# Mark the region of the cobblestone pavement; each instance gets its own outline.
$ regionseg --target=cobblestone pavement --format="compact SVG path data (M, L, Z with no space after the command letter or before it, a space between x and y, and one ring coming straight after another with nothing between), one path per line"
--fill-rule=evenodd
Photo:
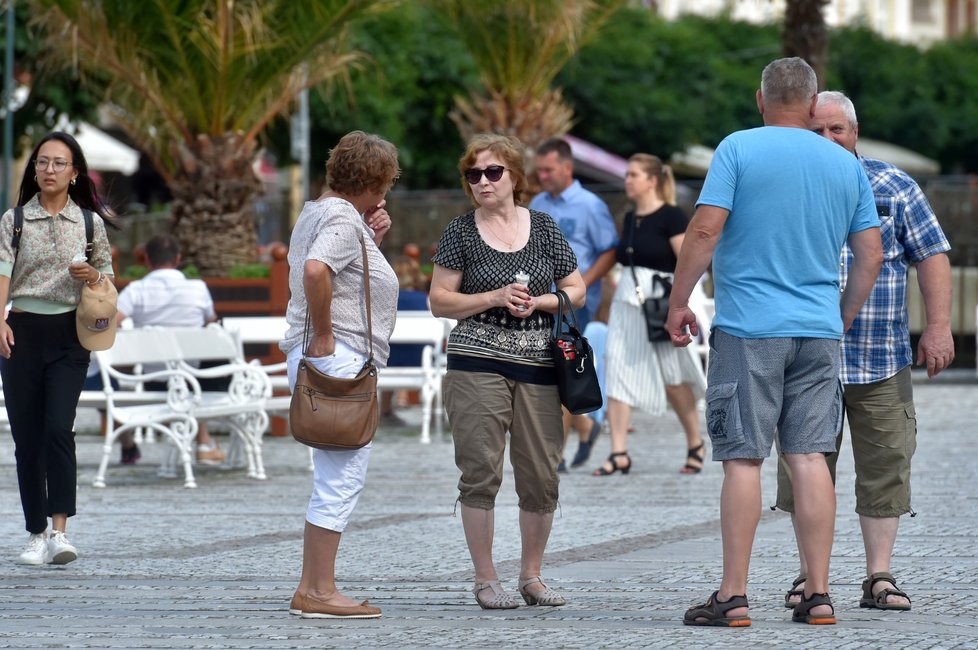
M93 433L79 435L79 515L71 520L70 537L79 548L81 559L64 567L23 567L13 562L26 540L9 433L0 439L0 648L119 648L532 647L784 647L845 649L869 647L978 648L978 492L974 478L978 465L978 387L971 372L939 382L915 379L919 426L913 504L918 516L903 518L892 570L913 598L913 612L880 612L857 607L864 570L862 544L853 508L851 459L846 451L840 466L839 511L832 569L832 588L840 623L834 627L793 625L781 599L798 566L789 517L764 507L750 574L753 627L739 630L683 627L681 613L715 589L721 574L718 511L721 468L711 462L700 476L679 476L685 446L675 418L637 416L630 444L634 468L629 476L591 477L590 472L608 451L608 436L601 437L591 463L561 479L561 498L543 574L570 602L561 608L524 607L502 612L481 611L470 594L472 571L458 518L453 516L456 479L450 435L421 446L416 427L381 430L374 445L367 487L341 545L337 570L342 590L383 607L383 619L362 621L304 620L287 615L287 605L300 573L303 515L310 485L306 449L286 438L267 438L264 451L269 479L259 483L238 472L200 466L196 491L156 476L164 445L143 445L143 460L135 467L110 466L107 489L91 488L101 442ZM516 499L509 474L497 505L496 558L504 584L515 591L519 554ZM764 468L764 504L774 502L773 462ZM94 413L81 414L79 428L93 428ZM420 414L410 409L404 416L416 424Z

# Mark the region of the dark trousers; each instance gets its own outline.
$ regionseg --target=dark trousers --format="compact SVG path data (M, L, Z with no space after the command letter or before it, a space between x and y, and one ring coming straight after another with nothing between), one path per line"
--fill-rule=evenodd
M78 342L75 321L75 311L66 314L44 315L25 312L11 312L7 319L14 336L11 356L0 365L6 407L13 437L20 493L27 529L33 535L47 529L47 518L56 513L74 516L76 509L77 468L73 426L80 393L85 380L91 354Z

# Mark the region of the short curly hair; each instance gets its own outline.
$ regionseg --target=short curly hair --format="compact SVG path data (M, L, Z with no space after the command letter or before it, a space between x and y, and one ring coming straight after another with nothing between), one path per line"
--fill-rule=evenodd
M525 169L525 147L517 137L485 133L473 136L458 163L458 169L463 176L462 181L462 187L473 203L478 206L472 187L464 178L464 173L474 165L476 159L481 152L488 150L500 158L505 168L509 171L514 187L514 199L517 206L523 202L523 197L528 189L528 184Z
M369 191L387 191L399 176L398 153L395 146L379 136L357 130L344 135L334 148L330 150L326 164L326 183L331 191L350 196L357 196Z

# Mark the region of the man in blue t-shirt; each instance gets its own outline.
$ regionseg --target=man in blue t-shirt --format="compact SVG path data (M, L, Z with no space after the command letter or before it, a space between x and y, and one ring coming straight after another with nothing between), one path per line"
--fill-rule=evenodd
M691 608L684 615L685 625L750 626L746 587L751 549L760 513L760 466L771 450L775 432L792 470L799 546L805 549L809 572L802 599L793 609L793 621L815 624L836 623L828 589L829 562L834 532L835 494L824 454L833 452L843 410L839 378L840 340L872 290L882 259L879 223L869 182L854 156L808 130L816 103L817 82L811 67L798 57L775 60L764 69L756 99L765 126L730 134L716 151L678 260L667 325L675 345L688 345L697 325L687 300L698 278L713 262L716 316L712 328L706 415L715 460L722 461L725 473L720 508L724 571L719 589L702 605ZM839 255L846 242L854 255L846 285L840 296Z
M618 244L617 227L605 202L595 194L584 188L573 176L573 160L570 145L564 140L557 138L545 141L535 151L534 169L543 191L531 200L528 208L547 213L554 218L577 257L579 268L587 286L587 297L585 306L577 310L581 331L595 315L600 302L601 280L615 263L615 250Z
M535 151L534 169L543 191L531 200L529 208L549 214L556 222L576 255L580 271L587 287L586 304L575 311L581 331L595 318L600 303L602 279L616 262L615 255L618 244L617 227L605 202L595 194L584 188L573 176L573 157L570 145L564 139L555 138L544 141ZM589 458L592 445L600 431L600 424L587 415L572 416L565 411L564 424L565 445L572 422L579 435L579 446L572 462L573 468L583 465ZM562 460L558 469L562 472L566 471L566 463Z

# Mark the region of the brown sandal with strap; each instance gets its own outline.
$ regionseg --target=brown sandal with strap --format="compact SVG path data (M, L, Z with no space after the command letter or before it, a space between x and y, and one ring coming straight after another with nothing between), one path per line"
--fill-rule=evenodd
M793 609L800 601L800 599L804 598L804 589L798 587L807 581L807 576L800 573L792 583L792 588L787 591L785 595L785 608ZM799 601L791 602L793 597L798 597Z
M834 611L834 607L828 593L814 593L807 598L803 596L801 601L794 608L792 619L793 621L813 625L832 625L837 623ZM826 605L830 607L832 611L830 614L813 614L809 611L813 608L822 605Z
M899 589L893 576L886 572L879 572L871 575L862 583L863 595L859 607L875 609L886 610L909 611L911 607L910 598L905 592ZM872 589L878 582L890 582L894 588L884 588L874 595ZM889 603L886 599L890 596L905 598L909 602L903 603Z
M751 619L747 616L729 617L725 615L731 610L739 608L749 608L748 600L745 595L733 596L726 601L719 601L718 596L718 591L714 591L704 605L692 607L685 612L683 620L684 625L705 626L745 627L751 626Z

